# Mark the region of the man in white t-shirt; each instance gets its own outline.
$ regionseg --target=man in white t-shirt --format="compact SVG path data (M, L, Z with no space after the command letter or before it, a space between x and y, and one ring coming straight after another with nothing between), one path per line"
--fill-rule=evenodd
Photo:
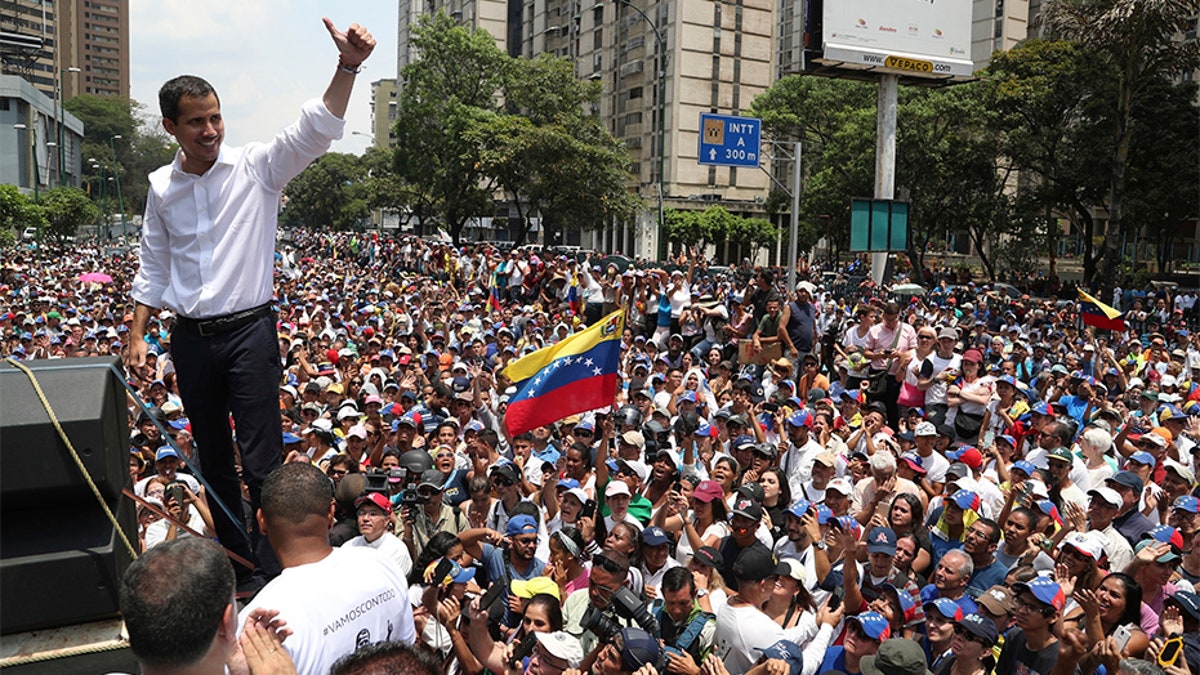
M359 546L372 548L382 553L395 564L402 576L407 578L412 569L413 563L408 547L397 537L386 529L393 510L387 496L378 492L368 492L355 501L356 513L360 535L346 542L345 546Z
M715 650L730 673L745 673L756 663L762 651L782 640L800 641L805 634L811 634L813 626L802 619L798 626L784 630L760 609L771 593L778 576L789 572L790 568L780 565L768 550L756 546L744 549L733 564L733 574L738 583L738 591L718 613ZM805 667L801 675L815 674L832 636L833 627L841 620L842 609L831 610L826 606L821 606L816 621L818 629L804 649L803 660Z
M406 580L386 555L367 547L330 547L327 534L334 521L335 506L332 483L318 468L306 463L285 464L271 473L263 484L261 506L256 515L260 529L268 538L283 569L239 614L239 628L244 628L248 616L258 608L274 608L292 631L284 646L296 665L298 674L326 674L339 658L363 646L384 641L415 642L415 629Z
M812 411L800 410L790 415L785 424L789 443L782 444L779 465L784 471L792 496L804 495L804 487L811 482L814 462L817 456L826 450L812 438L811 431L814 421Z
M946 472L950 465L949 460L935 449L935 444L938 434L935 425L927 421L923 421L914 428L914 437L917 453L921 458L925 475L919 483L929 499L941 495L946 481Z

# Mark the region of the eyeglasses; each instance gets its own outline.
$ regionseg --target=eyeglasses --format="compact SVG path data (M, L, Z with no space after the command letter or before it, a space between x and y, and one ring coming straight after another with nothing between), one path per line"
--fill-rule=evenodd
M918 335L918 340L935 340L934 336L920 335Z
M1036 613L1040 614L1045 612L1045 606L1037 602L1031 602L1019 597L1016 600L1016 606L1015 608L1017 612L1024 610L1032 613Z
M511 487L514 483L506 479L501 478L497 478L492 480L492 486L497 488L506 487Z
M574 431L574 436L589 436L587 437L593 436L593 432L587 430L579 429Z
M349 471L345 469L329 469L329 475L335 477L348 475Z
M513 539L514 543L524 546L530 546L538 544L538 536L532 536L530 537L514 537Z

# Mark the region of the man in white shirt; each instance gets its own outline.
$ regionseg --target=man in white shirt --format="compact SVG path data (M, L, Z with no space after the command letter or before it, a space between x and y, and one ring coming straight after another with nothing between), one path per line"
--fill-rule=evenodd
M336 660L361 646L384 641L399 641L412 645L416 636L406 580L384 554L364 546L332 548L327 539L334 520L333 484L323 472L308 463L289 463L274 471L262 485L262 506L255 515L261 530L269 539L283 569L239 614L239 627L244 631L247 618L260 608L279 609L279 617L292 632L283 646L292 658L300 675L328 673Z
M400 539L387 530L387 523L393 512L390 501L387 496L379 492L367 492L355 502L360 535L346 542L345 546L360 546L369 547L381 552L394 564L403 577L407 578L412 568L412 559L408 548Z
M277 390L282 368L279 358L248 358L278 352L275 316L272 306L275 237L280 198L285 186L342 135L346 109L356 73L376 44L369 31L354 23L343 33L327 18L324 22L340 54L337 68L323 98L305 103L299 121L269 142L237 148L224 146L224 124L218 97L210 83L192 75L170 79L159 91L163 127L181 146L174 162L151 173L141 245L141 263L130 292L136 303L124 362L134 378L153 379L146 369L148 346L144 338L153 314L164 307L178 315L171 347L180 391L199 451L201 468L216 497L230 509L231 516L216 519L217 534L223 545L246 558L255 559L242 528L242 497L228 417L233 412L242 460L242 476L249 487L252 508L258 507L262 483L282 459L282 433ZM264 544L260 564L275 567ZM252 581L239 566L239 586Z
M814 420L813 414L807 410L799 410L791 415L785 423L789 443L781 445L781 455L778 465L784 470L792 496L799 496L805 494L804 487L811 482L814 462L817 456L824 452L824 448L812 438L811 431Z
M720 611L717 617L716 652L723 660L728 673L745 673L756 663L762 651L782 640L799 642L807 635L812 635L813 624L802 621L795 628L783 629L760 609L770 595L779 575L787 573L790 568L779 565L773 555L763 548L753 547L741 551L733 567L733 573L738 582L738 591ZM831 639L833 627L840 621L843 609L832 610L823 605L818 612L817 629L804 648L804 669L800 675L812 675L816 673Z

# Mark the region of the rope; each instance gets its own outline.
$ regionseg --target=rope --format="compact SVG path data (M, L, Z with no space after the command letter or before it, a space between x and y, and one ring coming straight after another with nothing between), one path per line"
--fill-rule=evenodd
M49 651L39 652L34 654L0 659L0 669L51 661L89 654L124 650L129 648L128 640L119 638L107 642L83 646L65 648Z
M7 357L6 361L26 374L57 433L67 448L72 458L114 529L124 544L133 559L138 559L138 553L125 534L120 524L104 499L58 420L35 375L29 368L12 357Z

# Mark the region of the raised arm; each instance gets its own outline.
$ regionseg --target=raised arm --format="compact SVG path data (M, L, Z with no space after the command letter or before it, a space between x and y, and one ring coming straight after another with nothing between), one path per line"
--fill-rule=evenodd
M345 31L338 30L329 18L325 17L323 21L339 51L339 60L337 69L323 97L324 106L337 118L344 119L354 81L360 65L371 53L377 42L366 29L356 23L352 23Z

